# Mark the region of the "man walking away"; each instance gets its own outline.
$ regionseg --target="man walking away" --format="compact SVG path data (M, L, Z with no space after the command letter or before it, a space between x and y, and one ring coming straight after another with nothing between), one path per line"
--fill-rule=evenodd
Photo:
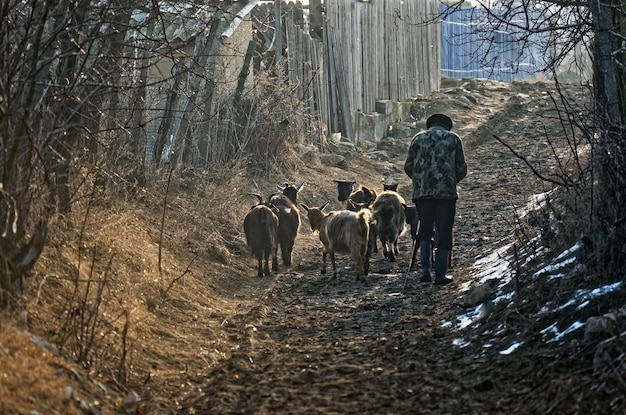
M456 209L456 202L458 198L457 183L467 175L467 168L461 140L458 135L451 131L454 122L445 114L433 114L427 120L427 129L415 135L412 139L403 170L412 180L412 200L417 207L419 222L417 241L420 245L420 258L422 273L421 282L431 282L430 262L431 242L435 228L437 232L435 257L433 265L436 285L448 284L454 280L446 275L449 255L454 240L452 235Z

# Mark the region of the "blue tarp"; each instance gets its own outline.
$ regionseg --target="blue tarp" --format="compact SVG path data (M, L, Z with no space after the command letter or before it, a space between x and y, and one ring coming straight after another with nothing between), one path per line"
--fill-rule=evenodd
M542 55L546 52L540 50L541 39L537 35L533 35L532 42L523 42L521 38L523 33L512 25L508 25L500 30L489 30L485 20L485 10L479 8L475 9L462 9L449 13L445 12L446 8L442 5L442 13L445 17L441 20L441 73L446 76L456 78L476 77L507 81L536 77L542 64Z

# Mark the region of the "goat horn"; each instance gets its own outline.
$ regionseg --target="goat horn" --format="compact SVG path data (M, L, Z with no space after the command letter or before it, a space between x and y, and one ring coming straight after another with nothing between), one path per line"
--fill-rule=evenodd
M256 193L248 193L248 195L254 196L258 198L259 200L258 204L262 204L263 203L263 199L262 196Z

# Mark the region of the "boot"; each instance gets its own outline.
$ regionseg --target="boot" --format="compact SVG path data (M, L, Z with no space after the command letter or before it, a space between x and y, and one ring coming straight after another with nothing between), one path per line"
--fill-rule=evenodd
M450 250L438 249L436 251L434 263L435 278L434 285L442 285L450 283L453 281L453 277L447 277L446 275L448 263L449 251Z
M430 241L419 241L420 245L420 261L422 273L421 277L420 282L431 282L430 267L431 244Z

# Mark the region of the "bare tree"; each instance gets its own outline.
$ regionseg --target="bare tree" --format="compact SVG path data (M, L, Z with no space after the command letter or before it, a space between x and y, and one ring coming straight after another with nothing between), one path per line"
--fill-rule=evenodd
M584 174L579 174L576 181L579 188L585 191L589 201L589 210L581 223L588 223L583 238L595 252L598 263L620 270L626 264L624 247L626 242L626 217L622 207L626 201L626 148L624 144L624 123L626 119L626 2L619 0L547 0L501 0L494 5L487 1L477 0L478 8L475 15L474 29L488 45L487 51L496 46L498 32L508 33L520 54L534 47L542 52L542 62L537 71L552 75L558 85L560 68L564 65L584 65L584 61L571 58L582 56L576 52L581 50L585 52L583 57L592 63L593 73L592 81L593 107L586 113L569 105L566 97L562 96L564 104L559 114L564 126L564 133L571 131L572 152L578 152L577 140L583 139L590 145L591 153L589 165ZM456 2L446 9L444 15L456 12L463 2ZM484 60L498 59L498 55L486 53L475 58Z

